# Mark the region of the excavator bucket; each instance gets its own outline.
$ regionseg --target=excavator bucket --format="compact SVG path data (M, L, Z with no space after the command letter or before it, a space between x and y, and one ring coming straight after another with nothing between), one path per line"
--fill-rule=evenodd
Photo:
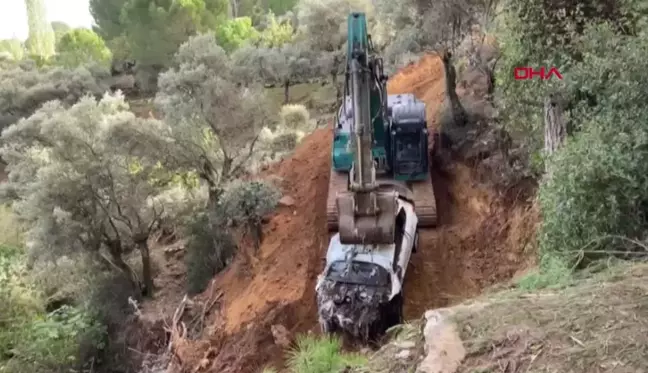
M419 219L419 227L424 228L432 228L437 226L437 209L435 195L430 174L426 179L416 182L401 185L397 182L391 181L394 185L394 189L402 196L409 200L414 204L417 215ZM337 196L347 190L348 178L348 174L337 172L331 167L327 203L327 226L329 231L337 231L339 222L337 202ZM388 182L384 180L380 180L381 183Z
M377 245L394 243L395 237L395 218L398 207L397 193L393 191L376 191L372 192L360 193L345 192L337 194L338 226L341 244L373 244ZM374 211L362 211L363 206L374 205L378 208Z

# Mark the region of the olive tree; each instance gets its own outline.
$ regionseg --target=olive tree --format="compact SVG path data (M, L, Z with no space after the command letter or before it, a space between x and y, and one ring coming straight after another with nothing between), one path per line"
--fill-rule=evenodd
M75 69L54 68L42 69L26 66L16 66L8 69L0 69L0 130L24 117L28 117L47 101L54 100L60 100L62 104L71 105L84 95L89 94L99 96L108 89L109 74L106 68L79 67Z
M284 105L290 101L290 87L295 84L307 81L311 78L318 76L319 72L317 68L317 54L312 52L306 43L300 42L286 44L276 48L270 48L249 46L241 49L232 55L232 59L235 64L235 74L234 78L243 83L258 81L267 84L274 84L281 85L284 89Z
M176 210L164 195L164 183L152 182L158 171L155 160L139 157L134 152L126 153L121 136L125 127L145 128L150 131L158 131L164 127L163 123L153 119L138 119L130 112L122 97L107 95L98 102L93 97L85 97L68 109L61 101L50 101L28 118L22 120L3 131L0 154L8 165L9 180L2 188L4 197L12 201L14 209L20 218L29 224L27 239L35 257L59 256L74 251L90 252L95 258L107 260L136 283L136 277L122 257L131 249L139 250L143 266L142 279L149 295L153 290L149 244L150 235L164 219L172 219L171 213Z
M337 83L337 77L344 72L344 60L345 52L344 48L347 36L347 17L350 12L365 12L371 24L374 16L374 9L371 1L365 0L302 0L297 7L297 18L300 32L310 49L320 53L318 67L325 76L330 76L335 87L338 98L341 97L341 90Z
M155 100L161 111L168 126L166 130L156 134L149 134L163 140L161 143L165 150L164 160L169 167L195 170L199 176L209 187L210 203L218 202L224 184L242 174L246 169L255 151L255 146L262 128L275 122L270 104L259 87L255 86L243 87L232 81L232 72L231 63L225 51L217 45L213 34L204 34L193 37L183 44L175 56L174 62L175 66L161 75L159 81L159 90Z

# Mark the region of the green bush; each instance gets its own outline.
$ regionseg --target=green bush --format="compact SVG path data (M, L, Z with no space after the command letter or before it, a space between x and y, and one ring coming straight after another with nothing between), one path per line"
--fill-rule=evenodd
M292 373L334 373L339 372L346 367L358 367L366 364L366 358L359 354L351 354L343 353L341 340L337 337L330 336L318 337L310 335L303 335L298 337L297 342L297 346L288 352L288 366Z
M88 310L83 306L74 307L64 306L50 313L45 312L45 303L41 292L27 280L29 276L25 266L25 257L16 249L9 250L3 247L0 251L0 371L14 373L30 372L39 373L64 372L77 367L83 362L79 357L79 348L82 341L91 343L94 349L100 348L103 340L103 329L96 323Z
M24 235L25 229L19 221L10 207L5 205L0 205L0 245L16 248L20 248L24 247Z
M617 34L609 25L595 25L587 29L578 44L584 52L581 60L570 71L570 86L590 95L590 102L577 102L571 116L573 125L580 131L569 138L564 147L546 160L547 169L551 175L542 182L539 192L539 201L543 216L539 237L539 246L543 264L558 258L571 268L608 255L619 255L623 257L634 257L637 250L645 254L641 241L646 239L648 232L648 111L644 103L648 100L648 86L643 78L648 65L648 41L644 31L636 36Z
M221 199L221 207L227 219L236 226L241 227L252 236L257 249L259 247L262 239L262 219L272 212L276 207L281 196L281 192L271 184L263 181L245 181L237 180L227 185Z
M203 213L197 215L190 223L186 232L188 239L186 246L187 287L190 294L197 294L204 290L213 276L225 268L236 252L236 246L231 237L224 226L215 228L207 213Z
M93 31L88 29L79 28L69 31L62 35L57 47L57 54L55 58L56 63L60 64L67 67L75 67L94 62L104 65L109 65L112 58L112 54L101 37Z

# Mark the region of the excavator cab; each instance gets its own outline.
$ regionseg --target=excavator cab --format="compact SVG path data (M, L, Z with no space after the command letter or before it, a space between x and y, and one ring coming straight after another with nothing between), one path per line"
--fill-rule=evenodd
M407 181L414 180L424 180L427 176L429 170L428 145L428 131L425 116L425 105L412 95L397 95L390 111L391 116L389 149L391 162L390 166L395 179Z

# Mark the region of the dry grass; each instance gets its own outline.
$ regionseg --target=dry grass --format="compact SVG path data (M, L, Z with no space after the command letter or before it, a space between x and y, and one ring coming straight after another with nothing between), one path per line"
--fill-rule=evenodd
M458 310L454 317L460 327L462 339L468 351L468 356L459 372L469 373L524 372L640 372L648 366L648 270L648 264L619 266L584 281L575 286L558 290L535 293L508 292L487 300L478 307L468 307Z

